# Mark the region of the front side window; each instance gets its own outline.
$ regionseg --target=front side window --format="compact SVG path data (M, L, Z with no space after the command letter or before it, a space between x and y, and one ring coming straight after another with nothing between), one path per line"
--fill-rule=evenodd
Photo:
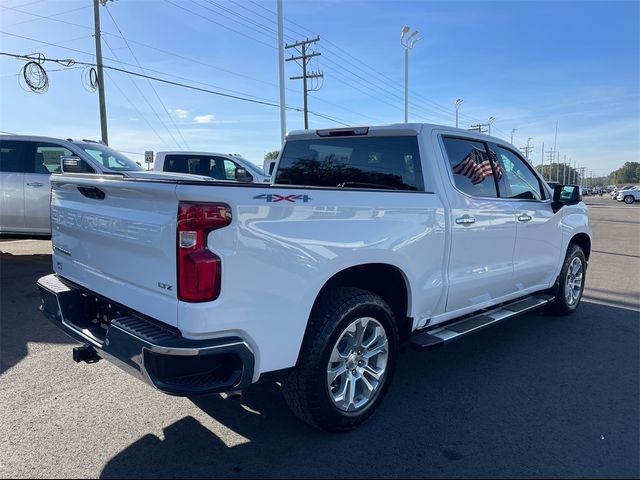
M535 200L540 200L544 198L539 180L532 171L525 161L514 152L500 147L495 147L495 154L496 158L501 174L499 182L500 197L505 198Z
M449 138L443 138L443 140L448 160L456 187L461 191L469 195L477 197L497 197L496 185L494 179L494 171L492 163L485 147L484 143L475 141L469 139Z
M290 140L286 144L281 157L275 180L275 184L344 188L364 188L394 190L424 191L424 186L417 140L416 136L351 136L312 139Z
M73 152L62 146L50 143L37 143L36 146L34 158L34 172L44 174L57 173L61 173L61 156L74 156ZM95 173L95 170L82 159L81 164L82 172L87 173Z
M211 157L209 161L209 171L207 175L215 179L222 180L236 180L235 170L238 165L234 162L226 158L222 157Z

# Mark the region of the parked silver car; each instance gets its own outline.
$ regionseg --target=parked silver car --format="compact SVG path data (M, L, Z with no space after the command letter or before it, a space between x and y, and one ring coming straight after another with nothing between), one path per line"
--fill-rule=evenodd
M60 172L61 165L60 158L64 156L79 157L82 170L87 173L100 173L142 170L141 166L121 154L101 143L88 140L77 141L69 139L16 135L1 135L0 140L0 233L39 235L50 235L50 188L49 177L51 173Z

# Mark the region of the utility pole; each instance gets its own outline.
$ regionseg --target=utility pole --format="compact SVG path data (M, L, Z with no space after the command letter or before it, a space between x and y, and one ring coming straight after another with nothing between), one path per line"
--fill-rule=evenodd
M471 125L469 129L467 130L476 130L480 133L487 133L487 130L484 129L484 127L489 127L491 126L487 123L488 124L481 124Z
M286 61L292 61L303 60L301 65L303 73L301 76L290 77L290 80L303 80L304 110L304 128L308 130L308 87L307 80L315 78L323 78L323 73L319 71L313 71L307 72L307 68L308 60L322 54L318 52L307 53L307 45L313 44L319 41L321 37L317 36L315 38L299 41L293 44L284 45L286 49L295 48L301 47L300 55L287 58Z
M552 181L554 176L553 173L553 161L555 157L555 150L551 148L547 152L547 153L549 160L549 174L547 180Z
M101 134L102 143L108 144L107 118L106 113L106 106L104 84L103 65L101 43L99 6L101 2L104 6L106 4L106 0L93 0L94 6L94 20L95 38L96 54L97 74L98 86Z
M535 148L532 146L530 146L530 143L532 139L532 137L529 137L527 140L527 144L525 147L521 147L521 150L524 151L527 162L529 162L529 152L533 150Z
M285 53L284 49L283 30L283 11L282 0L277 0L278 32L278 51L279 77L280 99L281 145L284 144L286 133L286 114L285 91L285 76L284 57Z
M514 134L517 130L516 128L513 128L511 132L510 143L513 144L513 140Z

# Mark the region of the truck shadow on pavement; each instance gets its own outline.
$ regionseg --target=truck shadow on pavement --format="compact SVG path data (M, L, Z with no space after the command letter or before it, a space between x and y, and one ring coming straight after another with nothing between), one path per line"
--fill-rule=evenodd
M38 278L52 271L51 254L14 255L4 252L0 252L0 374L17 364L28 355L28 344L32 342L41 343L69 344L74 343L46 319L39 311L40 297L36 284Z
M640 436L638 351L639 345L639 312L632 310L584 302L572 317L557 317L536 313L525 315L439 349L424 353L410 352L400 358L396 375L386 399L373 417L354 432L332 435L319 432L298 421L288 410L276 382L256 385L239 400L225 400L216 395L192 400L214 423L215 432L190 415L164 428L164 439L148 433L109 460L101 474L101 478L176 477L443 477L636 477L640 472L638 454Z

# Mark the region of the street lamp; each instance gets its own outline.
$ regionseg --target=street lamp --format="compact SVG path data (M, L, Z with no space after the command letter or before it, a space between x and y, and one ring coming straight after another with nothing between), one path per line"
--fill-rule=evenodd
M414 31L407 36L410 29L409 25L405 25L402 29L400 38L401 44L405 49L405 103L404 122L408 123L408 58L409 50L423 37L418 37L418 31Z
M458 98L455 102L456 118L456 128L458 128L458 111L463 102L463 99Z
M528 163L529 161L529 153L531 146L530 148L530 143L533 138L531 137L530 136L527 140L526 155L526 159Z
M490 137L491 133L491 126L495 119L492 115L488 120L488 134Z
M513 140L514 134L517 130L516 128L513 128L511 132L511 136L510 139L511 137L510 143L513 144Z

